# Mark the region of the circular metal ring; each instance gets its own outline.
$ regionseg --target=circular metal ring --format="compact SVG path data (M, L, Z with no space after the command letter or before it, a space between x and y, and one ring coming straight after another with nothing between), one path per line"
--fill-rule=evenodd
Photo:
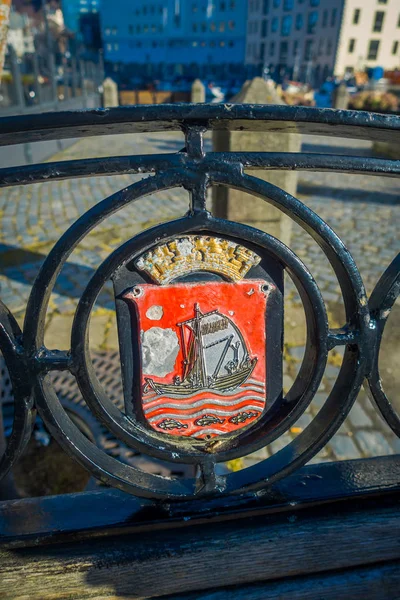
M14 317L5 305L0 300L0 349L3 355L13 389L14 401L14 409L13 428L4 453L0 458L0 480L7 474L24 450L30 438L35 418L35 413L31 388L27 380L25 362L19 354L17 340L21 335L21 331Z
M76 367L76 376L81 392L90 408L108 429L127 444L141 451L161 459L183 462L199 463L208 461L216 440L208 444L196 439L176 439L153 430L125 415L108 399L96 377L91 361L87 342L90 314L96 299L104 284L121 265L137 258L154 238L168 241L183 233L223 234L228 237L237 224L199 215L162 225L138 235L115 251L98 269L82 295L76 311L72 329L71 344L72 359ZM321 381L327 358L327 330L325 309L321 295L315 282L302 263L284 244L269 235L245 226L240 226L240 239L250 242L257 248L265 251L284 265L294 279L306 307L307 328L309 332L305 363L306 367L300 377L301 384L292 399L278 404L276 410L268 411L253 425L240 432L218 436L218 450L214 456L219 462L233 459L255 451L269 443L290 427L310 403Z
M377 328L377 334L375 351L372 361L372 368L367 378L368 386L375 404L385 420L396 435L400 437L400 415L395 409L384 391L379 369L379 353L384 329L391 311L400 293L400 252L385 271L376 285L371 295L370 304L371 317Z

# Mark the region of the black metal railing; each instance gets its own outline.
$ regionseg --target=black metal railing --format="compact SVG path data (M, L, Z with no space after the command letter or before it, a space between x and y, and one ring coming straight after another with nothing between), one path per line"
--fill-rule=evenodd
M0 349L6 361L15 397L13 430L0 463L0 476L4 476L18 459L29 440L37 409L51 434L67 453L103 482L137 495L152 498L188 499L264 489L298 469L319 452L340 427L351 408L363 383L367 382L376 405L395 434L400 436L400 418L383 391L378 365L380 344L385 324L400 290L400 257L393 259L368 300L360 273L349 251L329 226L305 204L278 187L244 172L245 168L269 170L310 170L373 174L394 178L400 174L400 161L364 157L274 152L204 152L203 137L210 130L292 132L394 142L400 128L400 118L366 113L280 106L240 105L163 105L13 117L0 120L0 145L8 145L38 141L113 134L177 130L185 132L186 148L177 154L99 158L0 169L0 187L67 178L122 173L154 173L101 201L78 219L52 248L34 283L27 307L23 331L3 303L0 310ZM169 436L147 426L139 410L128 416L108 398L93 369L88 348L88 328L91 311L101 290L123 264L136 259L156 243L192 233L214 234L246 243L285 268L295 284L303 303L307 326L307 341L304 359L292 388L284 398L279 380L266 382L273 405L253 424L237 431L206 440ZM91 230L116 211L152 193L181 186L191 194L187 215L144 231L118 248L100 265L83 292L74 317L70 349L45 348L44 325L50 296L60 271L75 247ZM340 329L330 330L324 303L316 282L302 261L278 239L253 228L214 217L206 208L207 189L213 185L237 188L272 204L296 222L319 244L336 274L342 293L347 320ZM102 425L127 445L156 458L198 466L196 477L177 478L151 474L112 458L90 441L69 418L54 390L50 373L67 370L75 377L87 405ZM345 346L340 373L321 410L301 433L283 449L254 466L222 475L216 471L217 463L247 455L273 442L292 426L310 404L321 382L330 349Z

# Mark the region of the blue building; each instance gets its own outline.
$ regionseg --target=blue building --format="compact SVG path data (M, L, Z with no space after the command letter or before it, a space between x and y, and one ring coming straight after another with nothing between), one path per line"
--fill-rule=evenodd
M181 74L199 75L224 73L233 76L244 68L247 4L246 0L101 0L100 13L105 61L122 65L141 65L148 74L168 75Z
M85 17L88 15L96 15L99 11L100 0L64 0L62 7L65 25L70 30L73 32L80 32L80 25L81 17Z

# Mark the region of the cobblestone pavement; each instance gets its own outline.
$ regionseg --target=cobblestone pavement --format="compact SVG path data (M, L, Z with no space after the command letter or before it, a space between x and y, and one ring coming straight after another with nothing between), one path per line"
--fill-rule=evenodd
M0 275L0 296L21 322L31 286L45 256L64 231L84 212L107 196L142 177L122 175L113 177L84 178L60 182L50 182L4 189L0 191L0 251L2 268ZM298 197L322 217L343 240L354 257L363 277L368 293L372 290L380 275L399 250L399 235L398 184L396 179L325 173L299 173ZM60 275L51 298L46 327L46 342L49 347L67 347L72 317L78 300L93 271L110 252L143 228L184 214L188 206L188 195L184 190L174 189L153 195L131 205L105 221L80 243ZM400 452L400 444L372 407L365 393L361 392L356 404L338 433L314 460L323 461ZM184 146L183 136L166 133L117 136L81 140L53 159L65 160L71 158L159 152L176 152ZM319 285L327 305L332 326L340 326L342 317L340 289L332 270L319 247L303 230L294 225L292 247L310 269ZM276 451L305 428L323 403L339 371L341 353L333 351L320 389L311 406L290 431L267 448L243 460L247 466ZM293 288L289 286L288 305L285 332L286 336L284 385L287 390L293 382L304 351L304 344L298 323L299 299ZM107 286L99 297L92 317L91 346L96 349L105 350L118 347L112 292ZM303 147L308 152L368 154L372 151L368 142L338 139L328 140L314 136L304 136ZM236 461L231 468L237 468L244 464Z

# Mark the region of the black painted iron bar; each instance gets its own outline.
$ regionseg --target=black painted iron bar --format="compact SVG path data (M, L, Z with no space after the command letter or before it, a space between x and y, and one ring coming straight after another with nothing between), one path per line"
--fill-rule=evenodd
M275 105L217 104L167 104L163 105L141 105L124 107L40 114L6 117L0 119L0 145L8 145L57 139L77 138L101 135L183 130L191 125L203 125L209 129L243 131L271 131L283 133L302 133L376 141L395 141L396 135L400 129L400 117L360 111L336 110Z
M117 156L105 158L96 158L46 163L4 168L0 170L0 188L15 185L24 185L46 181L54 181L73 178L127 174L150 173L187 166L191 162L186 153L129 156ZM322 172L328 172L332 171L340 173L376 175L387 177L400 177L400 161L370 157L346 156L327 154L273 152L275 153L259 152L241 152L219 153L210 152L205 155L202 165L215 167L218 162L225 164L240 163L245 168L255 170L288 170Z

